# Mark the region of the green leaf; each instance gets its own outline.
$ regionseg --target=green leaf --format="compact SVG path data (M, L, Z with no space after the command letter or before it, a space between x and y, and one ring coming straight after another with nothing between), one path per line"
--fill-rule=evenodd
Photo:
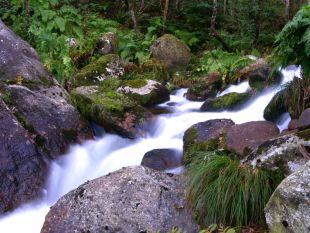
M56 17L55 20L55 22L61 32L64 32L65 31L66 21L61 17Z

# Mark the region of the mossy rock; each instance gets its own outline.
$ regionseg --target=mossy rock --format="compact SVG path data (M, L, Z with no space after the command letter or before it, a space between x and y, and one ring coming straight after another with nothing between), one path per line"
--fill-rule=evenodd
M287 111L287 108L285 102L285 90L282 90L275 95L269 103L264 110L264 118L269 121L275 122L281 115Z
M238 107L246 102L252 96L251 93L230 93L219 97L213 98L211 98L205 101L205 103L201 106L200 110L203 111L214 111L233 110L238 109Z
M261 67L249 74L247 78L249 82L250 87L254 90L258 91L262 91L265 88L271 85L276 84L280 82L282 78L282 74L279 71L274 74L273 77L270 77L270 76L272 72L272 68L269 66L264 66L262 67Z
M136 79L138 80L132 80L126 81L124 86L119 88L118 87L118 92L123 93L133 99L139 103L143 106L149 106L165 102L169 100L170 98L169 92L167 88L159 82L152 80Z
M202 153L207 151L211 151L215 150L220 149L222 143L221 142L223 137L222 136L230 127L234 125L234 122L228 119L214 119L216 120L211 120L204 122L202 122L195 124L185 131L183 138L183 143L184 163L189 164L193 158Z
M186 98L189 100L194 101L203 101L209 98L215 97L219 88L220 88L220 85L216 84L210 84L207 79L205 82L202 78L201 81L202 79L201 83L197 83L190 86L186 94Z
M189 64L191 57L190 49L188 47L183 41L170 34L166 34L156 40L152 45L150 49L153 57L158 60L171 72L183 69Z
M100 85L101 82L108 78L117 78L118 76L122 76L124 72L124 68L123 68L121 63L122 63L118 55L113 54L109 54L107 55L101 56L99 59L83 68L75 75L73 80L73 84L75 87L82 86L96 85Z
M151 116L149 112L134 101L122 94L114 91L107 91L103 88L98 86L83 86L75 89L70 93L77 107L85 118L98 124L104 127L107 131L116 133L124 137L132 138L136 138L145 134L144 129L144 125Z

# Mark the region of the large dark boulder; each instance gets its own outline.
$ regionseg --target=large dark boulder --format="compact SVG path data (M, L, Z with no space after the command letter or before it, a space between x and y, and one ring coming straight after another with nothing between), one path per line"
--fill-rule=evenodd
M240 159L241 159L259 146L259 145L268 140L279 135L279 130L277 126L271 122L265 121L252 121L254 122L249 122L233 126L228 129L225 138L225 149L232 152L236 153Z
M278 73L272 78L270 76L272 72L272 67L267 65L260 67L252 72L249 73L247 77L250 86L253 90L260 91L264 89L266 87L272 84L278 83L280 82L282 77L280 72L276 72Z
M174 168L182 166L183 162L183 157L181 152L177 150L173 149L155 149L148 152L144 155L142 160L141 165L144 166L151 168L155 170L163 171L165 170Z
M209 120L205 122L202 122L195 124L185 131L183 138L184 161L187 165L192 159L199 151L214 150L218 149L221 145L222 140L221 140L226 131L235 124L232 120L228 119L216 119L212 120Z
M170 34L165 34L154 42L150 48L152 55L154 58L159 60L169 71L175 71L179 69L185 68L189 63L191 57L190 50L186 44L181 40Z
M100 178L87 182L64 196L53 206L47 215L41 233L66 233L77 232L106 233L125 232L129 233L146 232L169 232L173 227L177 227L189 233L197 233L197 227L193 220L191 215L186 206L184 186L184 177L160 172L145 167L138 166L124 168Z
M27 130L19 123L17 118L13 115L11 111L0 98L0 214L4 213L17 207L25 202L38 196L43 185L44 185L47 172L47 165L46 160L48 159L42 154L41 154L34 140Z
M299 170L292 174L282 181L273 194L267 204L265 208L265 215L267 224L269 228L269 232L274 233L309 233L310 229L310 161Z
M7 28L0 19L0 100L1 102L0 113L1 118L0 123L1 134L0 139L0 165L1 177L0 214L4 212L12 210L25 202L40 195L42 189L48 174L48 162L53 159L66 152L70 144L80 142L84 139L92 137L91 132L86 122L82 120L78 112L71 104L67 93L50 74L46 71L34 49L26 42L19 38L8 28Z

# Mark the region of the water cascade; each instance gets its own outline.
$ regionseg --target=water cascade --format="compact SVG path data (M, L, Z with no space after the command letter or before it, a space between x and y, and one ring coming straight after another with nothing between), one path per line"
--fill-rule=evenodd
M198 112L202 102L194 102L186 100L184 96L186 89L181 89L171 96L170 101L160 105L160 107L168 108L171 113L158 115L150 133L147 137L134 140L125 139L115 135L107 134L95 140L88 141L80 145L71 146L69 152L60 159L51 164L50 175L44 193L44 198L31 202L4 216L0 220L0 225L1 233L39 233L50 206L54 203L63 195L88 180L96 178L126 166L136 165L140 164L144 154L148 151L159 148L174 148L182 151L183 144L182 139L184 131L193 124L211 119L224 118L228 118L233 120L237 124L251 121L264 120L263 115L264 109L271 99L280 89L280 85L283 84L293 79L294 76L300 76L300 69L290 67L286 69L282 70L283 76L282 84L268 88L254 98L250 99L241 110L237 111L209 112ZM221 95L232 92L237 92L241 93L246 91L250 88L248 82L244 82L238 85L232 85L218 95ZM290 119L288 114L285 114L279 119L278 126L281 130L286 129ZM170 172L181 172L183 168L181 167Z

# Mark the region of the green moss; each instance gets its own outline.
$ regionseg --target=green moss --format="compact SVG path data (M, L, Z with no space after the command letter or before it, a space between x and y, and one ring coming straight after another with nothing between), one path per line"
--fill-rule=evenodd
M92 85L100 83L99 79L97 78L99 77L106 74L106 68L107 64L111 62L113 60L118 58L118 56L114 54L109 54L99 58L98 60L90 64L83 68L75 75L74 80L74 86Z
M137 79L133 80L129 80L125 82L125 86L128 86L134 88L141 88L147 85L148 81L147 83L147 80L143 79Z
M206 109L211 111L215 110L216 111L227 110L231 110L235 109L240 105L247 101L251 96L251 94L249 93L231 93L224 95L208 101L206 107Z
M269 121L274 121L282 114L287 111L285 100L284 91L282 90L275 95L269 103L264 110L264 118Z

